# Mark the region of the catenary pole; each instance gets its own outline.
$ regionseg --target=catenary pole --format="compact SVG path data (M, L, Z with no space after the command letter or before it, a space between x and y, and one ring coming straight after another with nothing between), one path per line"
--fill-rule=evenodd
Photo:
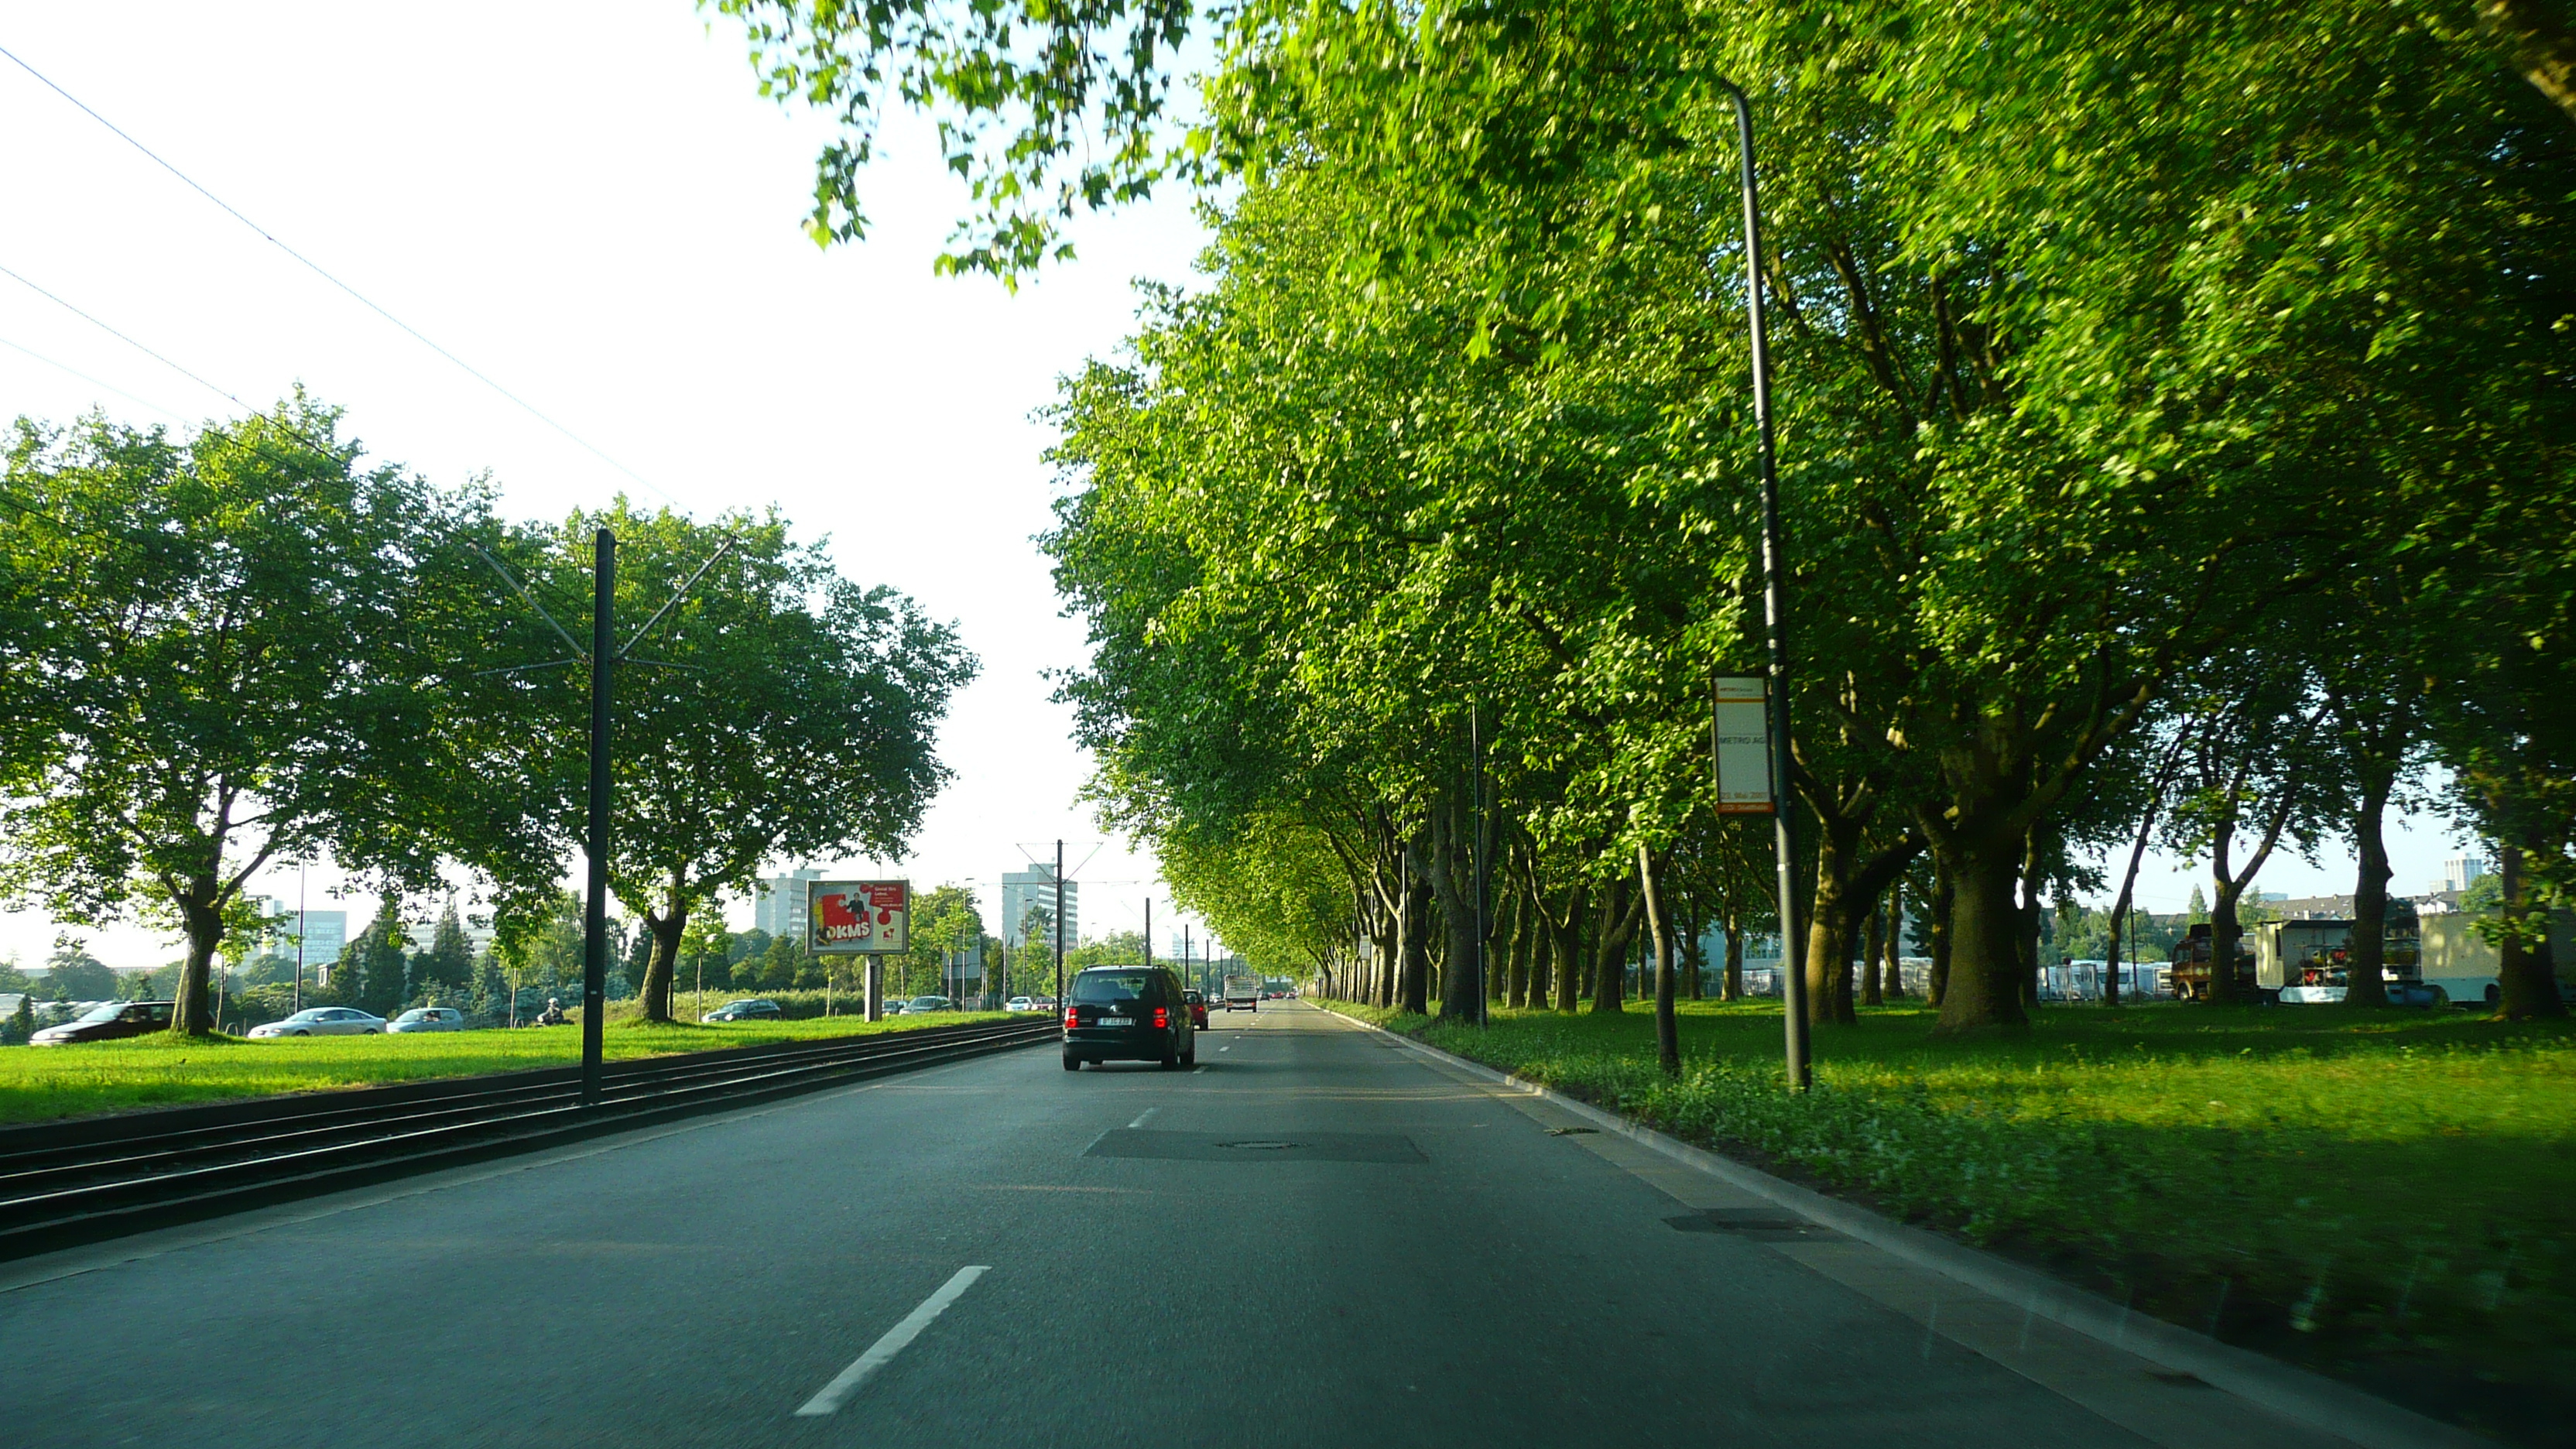
M1776 468L1775 429L1770 396L1770 369L1764 301L1764 271L1753 130L1749 100L1740 87L1720 79L1736 114L1745 242L1749 342L1757 435L1762 524L1761 558L1768 673L1765 695L1769 737L1783 985L1786 1074L1791 1090L1804 1091L1813 1080L1803 939L1799 930L1795 883L1797 849L1789 707L1790 659L1785 600L1786 568Z
M1060 839L1056 844L1056 858L1054 872L1054 886L1055 908L1053 924L1057 1006L1060 1011L1066 1006L1064 987L1065 937L1064 922L1064 842Z
M613 677L616 655L613 614L616 540L604 526L595 533L595 592L592 646L587 845L588 862L585 934L582 1037L582 1101L593 1106L599 1102L604 1025L604 995L608 946L606 937L611 784L609 751Z

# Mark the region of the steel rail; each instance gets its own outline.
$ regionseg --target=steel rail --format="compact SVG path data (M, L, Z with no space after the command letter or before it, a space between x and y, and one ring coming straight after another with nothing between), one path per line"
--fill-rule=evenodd
M134 1118L0 1131L0 1259L289 1198L710 1110L1054 1040L1059 1028L1048 1017L1030 1021L970 1025L615 1063L597 1104L584 1104L578 1071L547 1068L544 1079L482 1090L424 1093L402 1087L367 1089L399 1096L374 1102L316 1104L312 1112L276 1111L273 1103L245 1104L247 1121L121 1135L107 1142L9 1148L9 1138L70 1136L82 1127L132 1126Z

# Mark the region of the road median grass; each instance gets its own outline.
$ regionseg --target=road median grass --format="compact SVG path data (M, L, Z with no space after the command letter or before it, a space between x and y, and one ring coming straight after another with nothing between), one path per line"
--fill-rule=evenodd
M248 1040L236 1037L178 1038L165 1035L102 1043L0 1050L0 1123L43 1121L115 1111L338 1089L579 1064L580 1028L569 1026L374 1036ZM1005 1019L1009 1014L957 1012L894 1017L874 1024L856 1016L719 1023L609 1021L604 1032L605 1056L615 1060Z
M1782 1090L1778 1006L1697 1002L1681 1009L1684 1072L1675 1080L1657 1071L1651 1008L1616 1013L1498 1012L1485 1030L1340 1003L1323 1003L1889 1213L2009 1254L2162 1318L2353 1381L2435 1415L2527 1443L2576 1441L2576 1088L2576 1030L2491 1022L2465 1013L2175 1006L2052 1009L2020 1037L1934 1042L1928 1010L1867 1010L1859 1026L1818 1030L1816 1090L1802 1098Z

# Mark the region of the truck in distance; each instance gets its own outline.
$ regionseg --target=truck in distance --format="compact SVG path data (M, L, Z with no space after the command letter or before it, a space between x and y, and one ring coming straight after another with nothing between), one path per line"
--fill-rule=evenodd
M1239 1009L1258 1011L1263 988L1263 978L1250 975L1230 976L1225 977L1223 996L1224 1009L1229 1012Z

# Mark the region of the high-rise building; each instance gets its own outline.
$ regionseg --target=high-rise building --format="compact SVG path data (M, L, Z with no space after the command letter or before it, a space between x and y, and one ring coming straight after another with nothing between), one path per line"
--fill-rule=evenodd
M784 937L801 942L805 939L808 923L808 884L824 879L824 871L810 867L791 870L783 874L761 879L754 892L755 927L774 939Z
M299 937L307 972L320 971L320 979L327 979L328 969L340 957L347 940L347 912L342 910L297 912L284 900L272 898L266 902L270 926L261 937L260 952L292 960L297 957Z
M2444 889L2455 892L2464 891L2488 874L2490 867L2484 859L2472 855L2450 858L2444 862Z
M1032 917L1043 923L1036 929L1040 944L1052 948L1056 939L1054 915L1057 905L1056 880L1052 863L1036 865L1027 870L1005 872L1002 877L1001 912L990 928L1016 948L1030 938ZM1068 948L1079 940L1079 882L1068 878L1062 886L1063 939Z

